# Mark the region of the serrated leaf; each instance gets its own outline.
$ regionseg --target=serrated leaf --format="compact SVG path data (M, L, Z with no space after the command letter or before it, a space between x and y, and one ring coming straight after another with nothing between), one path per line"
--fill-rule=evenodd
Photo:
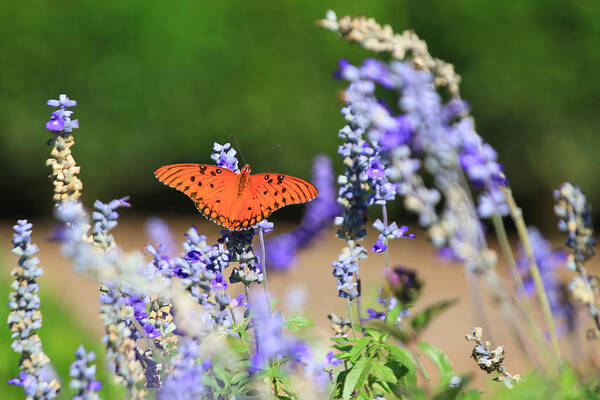
M436 317L457 302L457 298L440 301L431 305L427 307L423 310L418 313L411 319L410 324L414 331L414 336L417 336L424 331L429 324L430 324L434 317Z
M418 347L432 360L439 372L440 376L440 385L444 387L448 386L452 377L454 376L453 368L450 361L443 351L435 346L425 342L419 342Z
M370 371L371 367L371 359L364 359L358 361L351 369L346 377L344 384L343 395L343 400L348 400L354 391L356 389L360 389L363 385Z
M361 337L348 353L350 357L350 360L354 362L355 361L359 358L363 350L367 345L369 343L370 339L366 337Z
M309 319L305 317L301 316L293 316L287 318L284 326L289 330L294 332L298 332L304 327L314 326L316 324Z

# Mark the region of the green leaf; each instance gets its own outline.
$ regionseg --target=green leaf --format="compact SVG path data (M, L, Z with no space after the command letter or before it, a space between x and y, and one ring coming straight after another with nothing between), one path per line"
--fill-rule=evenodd
M372 337L373 339L377 340L381 338L383 334L381 330L373 327L366 326L364 329L367 335Z
M351 361L355 362L360 356L363 350L367 345L369 343L370 339L366 337L361 337L357 342L352 348L349 353L350 359Z
M314 326L316 324L309 319L305 317L301 316L291 316L286 319L285 324L284 326L289 330L294 332L298 332L304 327Z
M427 307L423 310L418 313L411 319L410 324L414 331L414 336L417 336L423 332L431 322L435 316L436 317L457 302L457 298L451 299L443 300Z
M348 400L354 391L355 389L359 389L363 386L370 371L371 367L371 359L362 359L357 362L352 368L346 377L344 384L343 395L343 400Z
M342 352L347 352L352 349L352 345L348 344L335 344L337 345L332 345L331 347L341 351Z
M390 347L389 350L393 358L390 362L386 363L385 365L391 368L399 379L399 383L403 384L407 388L411 389L416 387L417 383L416 372L416 364L412 355L408 349L397 347ZM398 368L398 364L403 368Z
M454 376L453 368L450 361L443 351L435 346L424 342L419 342L418 346L433 362L437 368L439 372L440 376L440 385L444 387L448 386L452 377Z
M397 383L398 380L395 375L393 370L387 366L376 362L375 361L372 365L372 369L377 376L378 374L378 378L380 378L387 382L393 383Z
M227 373L223 368L216 365L212 367L212 371L215 375L215 377L224 383L224 384L226 388L229 384L229 377Z

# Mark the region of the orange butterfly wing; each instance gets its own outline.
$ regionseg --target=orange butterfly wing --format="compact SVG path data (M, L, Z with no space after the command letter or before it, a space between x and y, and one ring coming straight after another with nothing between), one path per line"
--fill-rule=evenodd
M307 202L315 198L318 193L317 189L310 183L298 178L287 175L272 173L261 173L250 176L250 183L244 205L235 216L235 221L240 223L242 228L252 226L256 223L266 218L274 211L287 205Z
M154 172L155 176L163 183L182 192L192 199L200 213L210 220L229 228L229 217L232 207L233 195L236 188L239 175L227 169L213 165L199 164L174 164L161 167Z
M184 193L193 200L197 208L206 218L231 230L247 229L266 218L274 211L287 205L307 202L315 198L318 190L311 184L299 178L286 175L271 173L264 173L252 175L238 174L227 169L212 165L198 164L172 164L160 168L155 171L155 176L163 183Z

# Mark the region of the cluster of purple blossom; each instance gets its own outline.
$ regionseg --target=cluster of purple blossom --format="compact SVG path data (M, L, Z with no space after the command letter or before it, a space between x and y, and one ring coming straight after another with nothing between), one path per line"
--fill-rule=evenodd
M348 104L342 111L354 130L359 129L359 134L366 131L370 144L364 144L365 156L380 155L371 164L371 176L391 176L397 179L397 192L405 196L410 195L410 180L407 175L416 173L422 164L416 159L406 160L410 154L424 155L424 164L428 171L443 182L436 182L442 189L447 179L457 180L461 176L444 176L460 165L474 186L484 188L479 203L480 216L488 217L494 214L507 215L508 211L501 189L506 183L501 166L497 161L497 154L489 144L484 143L479 135L474 131L472 121L467 115L468 108L462 100L454 99L444 105L434 86L432 75L425 71L419 71L408 62L393 61L388 64L368 58L360 67L356 67L342 59L338 77L351 82L345 93L345 99ZM376 87L398 92L398 103L394 109L375 97ZM397 156L402 161L399 168L395 165ZM342 133L347 138L347 126ZM339 151L344 157L345 152Z
M73 129L79 128L79 120L71 120L71 115L74 112L68 109L77 106L77 101L70 99L66 94L61 94L58 100L54 100L52 99L47 101L47 105L53 107L59 107L59 109L52 112L51 118L45 125L46 129L64 135L70 135Z

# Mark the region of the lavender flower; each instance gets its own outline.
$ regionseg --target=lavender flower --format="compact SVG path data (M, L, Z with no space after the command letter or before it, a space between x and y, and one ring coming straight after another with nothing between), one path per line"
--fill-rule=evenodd
M75 143L72 134L72 130L79 127L78 120L71 120L72 111L67 109L75 106L76 102L70 99L65 95L60 95L58 100L48 100L47 104L54 107L60 107L60 109L53 112L51 119L44 126L54 134L51 140L48 142L52 147L49 159L45 163L52 168L52 172L50 176L53 184L53 200L56 205L66 201L78 200L81 195L83 185L78 176L80 169L72 155L71 148Z
M274 224L266 219L263 219L254 226L253 229L257 229L262 231L264 234L269 233L273 230Z
M151 245L146 245L145 248L146 252L152 256L152 260L150 263L151 267L165 276L170 277L174 275L176 270L174 266L174 261L169 257L163 254L165 246L159 246L157 250Z
M211 155L211 159L213 159L219 167L223 167L237 173L241 173L238 167L238 161L236 157L236 150L232 148L230 143L226 143L222 145L215 142L213 146L213 152Z
M381 296L382 291L380 288L380 294L377 299L378 303L384 306L383 311L378 311L372 308L367 308L367 317L365 317L365 320L370 320L377 319L383 321L386 317L386 313L385 309L387 303L387 312L392 311L398 304L398 300L394 297L389 297ZM410 310L407 308L398 313L396 320L394 325L399 326L401 323L404 317L408 317L410 314Z
M568 260L568 267L573 270L579 270L587 260L589 260L595 253L592 247L596 244L593 234L593 227L591 216L590 207L585 196L579 188L569 183L565 183L557 190L554 193L556 204L554 210L559 219L558 229L567 233L568 237L566 244L572 252Z
M222 243L211 247L209 246L203 248L202 252L196 250L192 250L187 253L184 258L175 259L175 275L183 279L183 283L192 296L197 300L199 304L210 307L220 305L221 309L229 304L230 299L224 292L221 296L217 296L216 288L212 283L217 278L217 274L222 275L222 271L228 266L229 260L229 252Z
M41 380L34 375L30 375L22 371L21 370L17 378L10 379L7 383L13 385L23 387L27 400L47 400L54 399L60 389L60 384L55 380L48 382Z
M401 226L400 229L394 221L391 225L385 225L381 220L377 219L373 225L375 228L381 232L372 250L376 253L380 253L384 252L387 248L387 244L390 240L400 238L415 238L415 235L411 233L408 233L408 226Z
M338 295L343 298L347 298L350 302L360 295L359 294L356 281L354 280L355 274L358 270L358 261L362 259L366 258L366 249L355 243L353 247L345 247L342 251L337 260L332 263L333 269L333 276L337 278L337 283Z
M308 246L328 227L333 219L341 213L341 208L336 201L334 172L330 158L320 154L313 160L313 181L319 193L315 200L308 204L303 218L298 227L288 233L277 236L266 242L267 265L271 268L285 270L291 267L296 261L296 255L299 250Z
M502 216L508 215L510 211L504 194L499 188L507 185L507 181L503 173L503 168L497 161L497 152L488 144L483 142L481 138L473 129L473 123L471 119L464 118L451 128L459 137L462 147L460 155L460 162L471 182L476 186L485 188L485 192L480 195L479 200L478 212L481 217L486 218L496 214Z
M579 188L569 183L564 183L554 194L556 202L554 210L559 219L559 230L567 232L567 238L566 245L571 249L571 253L568 257L567 262L568 268L577 272L579 276L573 279L569 285L570 292L573 298L585 305L596 326L596 330L600 330L600 306L599 302L600 294L600 278L595 275L589 275L585 264L595 253L593 247L596 243L593 234L593 227L590 208L585 196ZM590 336L595 336L597 332L592 331Z
M94 223L92 229L92 233L95 243L106 250L114 246L114 237L108 232L116 227L118 223L117 220L119 215L116 211L117 208L122 207L132 207L127 201L129 196L114 200L106 204L96 200L94 206L97 210L92 213Z
M102 383L95 378L96 372L96 365L90 365L96 358L94 351L86 352L84 346L80 346L75 353L76 359L71 365L69 374L71 378L70 387L78 392L73 396L73 400L98 400L99 396L95 393L101 389Z
M60 389L60 384L54 379L43 379L42 370L50 361L43 351L41 341L36 332L42 325L42 318L40 310L40 299L38 295L38 286L36 279L44 273L39 266L39 260L35 255L38 251L38 247L31 243L32 225L26 220L19 220L13 228L14 232L12 242L14 246L12 252L19 256L18 266L11 273L16 279L11 286L13 290L9 295L9 304L10 312L7 320L13 342L11 346L15 352L22 354L19 363L20 374L18 378L11 379L8 383L23 387L28 398L52 399Z
M230 283L243 282L245 286L255 282L261 283L264 277L260 263L253 250L252 243L255 232L253 229L236 231L221 230L221 237L218 241L226 246L232 261L238 262L238 266L234 268L230 278Z
M100 304L101 315L105 328L105 334L102 339L107 349L107 358L113 367L114 372L119 382L125 385L130 394L135 395L139 392L136 387L137 383L144 378L144 369L140 362L140 359L136 344L136 340L140 337L130 325L131 321L127 311L127 305L125 300L118 290L109 288L108 293L104 293L100 297L101 306ZM129 306L131 317L135 318L133 309Z
M147 219L145 226L147 235L149 238L151 243L160 248L162 246L161 252L168 256L174 256L177 252L174 238L170 228L166 222L160 218L156 217Z
M186 339L180 344L178 354L174 359L173 370L166 378L163 386L159 391L157 397L160 400L168 400L172 399L191 400L202 398L205 393L205 388L202 382L205 369L202 363L198 363L201 356L199 345L193 339Z
M74 100L69 99L67 95L61 94L58 100L48 100L47 105L53 107L60 107L59 109L53 112L50 120L46 123L45 128L53 132L58 132L60 135L67 136L71 134L73 129L79 128L79 120L71 120L72 111L67 109L76 106L77 102Z

